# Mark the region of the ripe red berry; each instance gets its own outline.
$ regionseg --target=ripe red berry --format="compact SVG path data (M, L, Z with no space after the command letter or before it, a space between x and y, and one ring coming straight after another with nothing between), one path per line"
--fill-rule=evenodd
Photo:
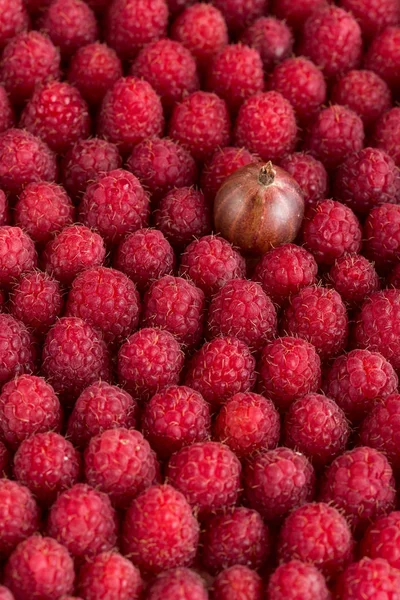
M303 192L304 200L306 206L314 206L317 202L329 197L329 188L328 175L324 166L321 162L310 155L302 152L297 152L284 157L280 162L280 166L292 176L298 184Z
M10 40L20 32L25 31L29 28L30 20L24 2L21 0L1 0L0 23L0 49L2 50L9 40Z
M268 4L268 0L247 0L244 4L242 0L213 0L213 4L221 11L224 16L230 32L233 34L237 34L259 17L260 17L266 12Z
M203 580L196 572L186 568L176 568L160 573L152 582L147 590L147 600L175 600L188 597L192 600L208 600L209 597Z
M10 554L19 543L34 533L39 527L40 512L35 500L28 488L17 482L6 479L0 479L0 495L2 515L0 529L0 554L3 559L8 557Z
M373 145L385 151L394 161L399 168L400 164L400 151L397 142L400 132L400 107L395 107L382 115L376 122L373 134Z
M329 271L328 280L340 295L345 303L351 308L353 308L363 302L365 298L380 288L380 283L378 275L372 263L367 260L363 255L349 253L344 255L336 260Z
M348 567L339 579L336 588L337 597L339 597L343 600L349 600L362 598L366 589L371 598L375 598L382 592L389 598L395 598L400 585L400 575L398 570L391 567L387 561L383 559L373 559L365 558L360 561L352 564Z
M42 23L42 27L48 34L55 46L59 48L63 57L69 58L80 48L95 41L99 34L97 22L94 13L86 3L81 0L53 0L44 16Z
M143 584L139 570L126 558L114 551L110 552L104 552L98 555L91 561L84 564L80 571L76 585L78 591L87 600L96 600L117 594L118 600L138 600L143 588Z
M359 23L363 34L368 38L374 37L380 31L391 25L397 25L400 20L400 8L396 0L375 0L372 2L369 0L340 0L341 6L352 13Z
M306 600L331 600L331 594L327 586L326 580L319 570L313 565L295 559L280 565L273 573L269 581L267 591L267 596L268 600L296 600L299 598Z
M367 556L374 559L379 558L385 559L394 568L399 569L400 565L400 511L395 511L381 517L369 526L360 544L360 556Z
M0 227L0 285L8 290L12 285L20 276L36 267L37 261L37 255L34 244L31 238L19 227L5 225Z
M261 17L253 22L249 26L243 33L241 37L241 42L256 49L259 52L265 72L270 71L275 67L274 66L290 56L292 52L294 41L292 33L290 29L285 22L270 16L268 17Z
M400 394L394 393L375 405L363 421L360 431L360 439L362 444L379 450L386 455L393 469L397 472L400 467L400 455L398 443L398 433L397 424L400 413Z
M242 565L235 565L221 572L215 579L212 586L212 600L262 600L263 596L263 587L261 578L256 571Z
M399 48L400 32L400 26L395 27L388 27L375 37L370 46L366 54L364 61L364 67L369 70L373 71L388 84L392 91L396 94L400 88L400 71L399 66L400 52Z
M24 324L10 315L0 313L0 384L2 385L14 377L26 372L30 373L34 370L36 354L32 336Z
M325 0L273 0L273 3L272 7L274 12L279 18L283 19L292 27L296 30L300 30L309 16L317 9L325 5Z
M200 186L204 194L208 201L214 202L215 196L224 180L239 168L248 164L259 161L257 157L249 152L244 148L240 148L227 146L216 150L210 161L205 164L201 175Z

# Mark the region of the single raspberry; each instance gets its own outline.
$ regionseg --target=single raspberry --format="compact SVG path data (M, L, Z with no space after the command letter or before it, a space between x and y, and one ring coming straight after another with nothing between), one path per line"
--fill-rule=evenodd
M22 32L12 39L3 52L0 69L0 78L14 103L20 104L31 97L36 86L52 78L57 79L60 75L60 53L48 37L37 31Z
M120 78L108 91L103 100L99 114L97 130L99 137L103 137L116 144L123 153L129 153L136 144L149 137L162 135L164 128L164 121L162 105L160 99L148 82L131 76ZM131 5L142 4L139 0L134 0ZM148 2L158 2L158 0L142 0Z
M362 54L362 39L360 26L352 14L334 5L323 5L318 9L306 20L302 34L302 39L300 49L301 53L310 58L317 66L321 67L325 75L330 79L341 75L347 71L358 67L360 63Z
M364 251L367 256L376 263L377 267L386 270L398 262L400 255L400 206L388 203L384 203L373 208L369 214L364 224Z
M90 7L82 0L52 0L52 1L42 21L42 27L48 34L55 46L59 48L63 57L68 58L72 56L78 49L88 44L95 42L99 34L97 22L94 14Z
M162 329L148 327L141 329L132 335L128 339L120 348L118 355L118 378L125 388L138 399L148 400L161 389L170 384L178 384L182 367L184 363L184 355L178 342L172 334Z
M323 572L325 576L330 578L335 576L352 560L354 544L350 528L345 518L336 508L322 502L317 502L304 505L293 511L286 519L281 529L278 544L278 554L281 561L286 562L296 559L312 564Z
M21 600L29 598L37 598L43 600L53 600L73 591L75 574L73 561L66 548L50 537L43 537L37 534L28 538L19 544L10 557L6 565L4 582L14 595L16 600Z
M305 142L305 147L311 154L322 162L327 169L332 169L338 166L346 157L349 153L361 150L364 144L364 128L361 118L354 112L348 108L334 104L320 111L311 126Z
M14 195L19 194L27 184L40 181L52 181L56 180L57 170L56 157L46 144L40 139L27 131L16 129L10 129L0 134L0 185L4 190L9 192Z
M176 568L163 572L154 579L147 591L147 600L184 600L189 597L192 600L208 600L208 594L203 580L196 572L186 568Z
M277 161L286 154L294 151L297 137L297 126L294 111L291 105L280 93L273 91L257 94L247 100L240 108L236 121L234 139L236 145L245 147L251 152L258 154L263 161L268 160Z
M199 525L192 513L191 508L185 498L180 492L169 485L156 485L148 489L135 499L126 513L122 530L122 545L125 553L143 572L158 573L168 569L190 565L195 557L199 538Z
M9 474L11 458L11 455L8 449L3 442L0 442L0 477L3 478L7 477Z
M42 365L43 371L58 393L62 394L69 399L73 396L77 396L90 384L99 379L109 380L110 374L110 360L106 345L99 333L90 325L78 317L62 317L49 331L44 342L42 358Z
M391 567L387 561L383 559L373 559L365 558L360 561L352 564L347 568L338 581L336 588L337 597L341 600L347 600L360 599L364 597L377 598L382 595L390 600L395 600L400 588L400 574L398 570Z
M48 242L51 239L65 227L74 223L75 210L71 200L63 188L57 184L43 181L28 184L22 192L14 208L14 220L15 224L21 227L35 242L42 243Z
M202 339L205 304L205 300L203 292L190 282L180 277L166 275L152 284L144 296L142 321L142 325L146 327L158 327L166 330L174 335L180 344L192 348Z
M325 5L326 1L324 0L273 0L273 11L280 19L284 19L288 24L288 25L296 30L300 30L310 15L317 9Z
M214 58L207 71L206 85L209 90L215 93L226 101L228 107L232 113L236 113L242 103L253 95L264 90L264 80L263 65L258 49L250 48L251 40L247 40L242 44L231 44L224 47Z
M24 324L10 315L0 313L0 386L17 375L27 372L33 372L35 365L35 351L32 338L28 330Z
M10 214L8 202L7 198L4 192L0 188L0 226L6 225L9 223L10 219Z
M217 192L225 179L239 168L246 165L258 161L257 157L249 152L244 148L240 148L227 146L216 150L209 162L205 164L201 175L200 186L205 196L209 202L213 203Z
M87 600L97 600L108 597L117 596L119 600L137 600L143 588L143 584L139 570L127 559L116 552L103 552L95 557L93 560L84 564L80 571L76 586L80 594Z
M8 557L9 555L19 543L34 533L39 527L40 511L29 489L20 483L6 479L0 479L1 522L0 529L0 555L4 558Z
M386 455L393 469L397 472L400 467L399 433L397 425L400 417L400 394L394 393L375 405L363 421L360 431L360 439L362 444L381 451Z
M0 11L1 18L0 19L0 49L2 50L8 42L20 32L25 31L29 28L30 20L24 2L21 0L1 0Z
M169 461L166 473L167 480L185 496L190 505L194 507L203 515L211 513L219 509L226 508L236 504L240 489L241 464L233 452L226 446L219 442L199 442L183 448L172 456Z
M105 44L95 42L79 48L70 61L68 72L68 80L77 87L83 98L91 105L98 105L102 100L105 94L123 74L121 62L116 52Z
M368 296L380 288L380 283L378 275L372 263L367 260L364 256L357 254L346 254L337 259L330 269L328 277L329 282L341 296L343 301L351 308L358 306Z
M81 469L81 462L80 455L70 442L56 432L46 432L33 435L21 443L14 457L14 476L17 481L27 486L34 495L42 504L51 505L59 494L76 483L79 477Z
M202 561L208 572L217 573L229 567L236 565L244 565L253 569L258 569L263 565L270 552L270 537L269 532L260 515L254 510L243 507L229 509L222 514L211 517L206 523L201 542L202 546Z
M0 586L0 600L15 600L15 598L14 596L9 589L1 585ZM67 598L63 596L63 600L64 600Z
M174 107L169 124L169 136L186 147L197 161L201 162L207 159L216 149L227 145L230 137L230 120L226 103L214 93L199 91L191 94Z
M34 244L31 238L19 227L5 225L0 227L0 285L6 288L10 288L20 276L36 267L37 261L37 255Z
M273 573L268 584L266 599L271 600L297 600L300 598L303 600L331 600L331 594L327 586L326 580L319 570L313 565L295 559L280 565Z
M268 0L246 0L244 3L243 0L213 0L213 3L223 14L231 34L237 34L259 17L266 13L268 5Z
M400 24L400 8L398 2L394 0L340 0L341 6L353 14L359 23L362 31L365 36L370 39L388 26Z
M0 84L0 133L6 131L14 126L15 122L15 113L8 94L4 87ZM0 66L0 78L2 78L1 65Z
M284 21L280 21L274 17L270 16L268 17L262 17L253 22L243 33L241 37L241 42L257 50L261 58L263 66L265 71L271 71L274 67L292 54L294 42L293 36L291 31Z
M69 285L78 274L88 268L99 266L104 262L106 253L104 242L100 235L86 227L81 225L74 225L64 229L52 240L47 245L42 256L45 269L48 272L64 284Z
M228 34L226 22L221 12L213 6L205 3L199 2L185 9L176 19L172 25L170 34L172 39L177 40L191 52L200 67L206 66L212 59L224 46L228 44Z
M400 565L400 511L395 511L381 517L369 526L360 544L360 556L367 556L374 559L379 558L387 560L390 565L394 568L399 569Z
M398 141L400 134L400 107L395 107L382 115L376 122L373 134L373 145L384 150L394 161L399 168L400 166L400 151Z
M329 184L327 172L323 164L312 156L303 152L296 152L285 157L279 162L280 166L292 176L301 188L306 206L315 206L317 202L329 197Z
M211 426L210 407L199 393L185 386L169 385L153 396L149 402L145 405L142 416L142 427L144 435L158 455L163 458L167 458L173 453L196 442L203 442L209 438Z
M365 56L364 63L365 68L374 72L387 83L394 93L398 92L400 88L400 70L399 66L400 56L399 44L400 38L400 26L395 27L388 27L375 37L370 46Z
M212 600L262 600L263 596L263 591L262 580L256 571L252 570L245 566L241 565L235 565L221 572L214 580L212 590Z
M245 261L238 251L233 248L230 243L218 236L210 235L193 241L185 250L181 257L180 273L185 276L190 277L197 287L202 289L206 296L211 296L224 286L228 281L245 277Z
M121 59L133 59L139 50L149 43L164 37L166 37L168 20L168 7L165 0L113 0L110 6L105 24L105 39L108 45L115 49Z

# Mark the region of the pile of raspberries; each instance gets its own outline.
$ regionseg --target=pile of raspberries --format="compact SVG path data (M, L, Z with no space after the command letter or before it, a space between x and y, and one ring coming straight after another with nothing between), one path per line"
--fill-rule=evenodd
M209 0L0 0L0 600L400 600L400 105L400 0ZM306 212L299 238L256 259L247 257L218 234L213 225L213 201L223 180L241 166L269 160L289 171L304 193Z

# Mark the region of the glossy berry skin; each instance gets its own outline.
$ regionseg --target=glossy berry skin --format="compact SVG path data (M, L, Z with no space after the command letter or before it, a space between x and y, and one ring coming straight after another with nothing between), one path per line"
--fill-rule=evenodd
M384 271L397 263L400 255L400 205L385 203L373 208L366 219L364 225L364 252L367 257L374 261L378 268Z
M375 72L386 82L394 93L398 92L400 86L399 53L400 26L395 26L384 29L372 42L364 59L364 64L365 68Z
M363 255L349 253L338 258L332 266L329 272L328 278L329 282L341 296L343 301L352 309L362 303L365 298L380 288L380 283L378 275L374 267L373 263L369 262Z
M329 185L327 172L323 164L312 156L302 152L297 152L284 157L280 162L280 166L292 176L298 184L303 192L304 200L306 208L309 206L314 206L317 202L326 198L329 196Z
M0 131L1 133L13 127L15 123L15 116L13 108L7 92L5 88L0 84ZM1 76L1 70L0 73Z
M398 135L400 131L400 107L394 107L382 115L376 122L373 134L373 145L382 149L390 155L395 162L397 166L400 166L400 154L398 144L394 141L398 139Z
M366 38L374 37L377 33L385 29L387 26L396 25L400 22L400 9L396 0L376 0L372 2L368 0L341 0L341 6L352 13L359 23L362 31Z
M192 600L208 600L208 594L203 580L196 572L182 566L181 568L171 569L159 574L153 581L147 591L147 600L183 600L189 596Z
M268 583L267 592L267 600L297 600L300 598L303 600L331 600L331 595L324 577L318 569L313 565L295 559L280 565L273 573Z
M36 267L37 263L37 255L34 244L31 238L19 227L5 225L0 227L0 285L6 289L11 287L20 276Z
M0 384L2 385L14 377L23 373L29 373L34 371L36 354L33 344L32 336L24 324L8 314L0 314Z
M354 598L370 597L373 598L382 593L391 600L395 600L400 586L400 576L398 570L391 567L387 561L383 559L373 559L365 558L360 561L352 564L347 568L339 580L336 587L336 592L342 600L350 600Z
M94 42L98 36L98 28L95 16L92 10L86 3L81 0L54 0L50 5L43 19L42 27L48 34L55 46L59 48L64 58L69 58L80 48Z
M139 570L126 558L115 551L99 553L92 561L85 563L80 572L76 585L79 592L86 600L97 600L109 597L116 593L119 600L137 600L143 588L143 584Z
M17 545L22 541L34 533L39 528L40 511L34 498L28 488L18 482L8 480L1 478L0 483L1 513L0 542L0 554L3 559L8 557Z
M371 411L366 417L361 425L360 434L360 439L362 444L379 450L386 455L393 469L397 472L400 467L400 455L398 441L398 430L397 425L400 415L400 394L394 393L375 405Z
M205 164L201 175L200 186L205 196L210 202L214 201L217 192L225 179L239 168L253 162L257 162L258 158L249 152L244 148L240 148L228 146L216 150L210 161Z
M262 588L262 581L257 572L242 565L236 565L221 572L214 580L212 590L212 596L213 600L262 600L263 589Z
M262 61L265 72L271 71L275 66L291 55L293 48L294 41L292 33L286 23L270 16L271 17L261 17L253 22L249 26L243 33L241 37L241 42L256 49L259 53Z
M373 559L379 558L387 560L392 567L398 569L400 565L399 555L400 539L400 511L394 511L386 515L382 516L369 526L360 544L360 556L367 556Z
M213 0L213 4L222 12L226 21L229 30L232 34L236 34L252 23L256 19L266 12L268 5L268 0L247 0L244 4L242 0Z
M30 22L28 14L24 4L21 0L2 0L1 8L0 31L0 47L2 50L9 40L22 31L26 31L28 29Z

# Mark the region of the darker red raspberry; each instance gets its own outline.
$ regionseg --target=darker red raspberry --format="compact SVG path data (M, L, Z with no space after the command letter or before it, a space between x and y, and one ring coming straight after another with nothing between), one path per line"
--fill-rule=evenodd
M361 426L360 433L360 439L362 444L379 450L386 455L393 469L397 472L400 467L399 434L397 423L400 417L400 395L396 393L389 396L380 402L376 403L364 420Z
M119 600L137 600L142 591L143 584L139 570L127 559L116 552L103 552L95 557L93 560L84 564L80 571L76 586L80 594L87 600L96 600L117 594Z
M8 557L17 545L26 538L34 533L39 527L40 511L29 489L17 482L11 481L7 479L0 479L1 522L0 527L0 554L3 559Z
M204 167L201 175L200 186L207 200L212 203L222 183L225 179L239 168L248 164L259 161L257 157L249 152L244 148L229 147L217 149L208 163Z
M28 29L30 21L24 2L21 0L1 0L0 21L0 49L2 50L9 40L10 40L19 33Z
M384 594L388 599L395 598L400 588L400 574L398 570L391 567L387 561L383 559L373 559L365 558L360 561L352 564L348 567L339 579L336 588L337 597L344 600L360 599L366 593L372 598L376 598L380 595Z
M370 46L365 56L364 63L365 68L374 72L387 83L394 93L398 92L400 88L400 69L399 65L400 57L400 26L395 27L388 27L375 37Z
M267 596L268 600L296 600L301 597L304 600L331 600L331 595L324 577L314 565L310 564L295 559L280 565L273 573L269 581L267 591Z
M327 172L323 164L312 156L302 152L297 152L283 158L280 162L280 166L292 176L301 188L306 206L313 206L318 202L329 196L329 184Z
M221 572L214 580L212 588L212 596L213 600L262 600L263 596L263 587L261 578L256 571L252 570L245 566L241 565L236 565Z
M268 0L246 0L244 3L243 0L213 0L213 4L221 11L224 16L229 29L233 35L238 33L253 22L257 18L262 16L267 10L268 4Z
M367 260L364 256L357 254L346 254L335 261L329 272L328 279L329 283L333 286L340 295L345 303L351 308L353 308L361 303L368 296L380 288L380 283L378 275L372 263Z
M352 13L359 23L363 34L368 38L374 37L378 32L391 25L397 25L400 20L400 8L396 0L340 0L341 6Z
M5 288L10 288L20 276L36 267L37 261L37 255L34 244L31 238L19 227L5 225L0 227L0 285Z
M392 158L398 167L400 166L400 151L397 141L400 135L400 107L395 107L382 115L376 122L373 134L373 145L383 150L392 157Z
M15 117L14 110L7 92L4 87L0 84L0 133L6 131L14 126L15 122ZM2 77L1 68L0 64L0 78Z
M273 0L273 5L272 7L275 14L280 18L285 20L288 24L288 25L297 30L301 29L308 17L317 9L325 5L325 0Z
M36 354L31 335L25 325L10 315L0 313L0 386L17 375L27 372L34 371Z
M82 0L53 0L50 5L42 21L42 27L48 34L55 46L59 48L63 57L69 58L80 48L95 41L99 35L98 27L94 13L88 5Z
M203 580L196 572L186 568L176 568L163 572L154 579L147 591L147 600L184 600L185 597L194 600L208 600L208 594Z
M244 32L241 37L241 42L257 50L261 58L265 72L273 69L275 65L279 63L290 56L293 49L294 39L291 31L285 22L271 16L269 17L262 17L253 22Z
M400 565L400 511L395 511L381 517L369 526L360 544L360 556L367 556L374 559L379 558L385 559L394 568L399 569Z
M389 268L397 263L400 257L400 206L387 203L385 203L372 209L367 218L364 224L364 250L366 255L376 263L377 267L385 271Z

